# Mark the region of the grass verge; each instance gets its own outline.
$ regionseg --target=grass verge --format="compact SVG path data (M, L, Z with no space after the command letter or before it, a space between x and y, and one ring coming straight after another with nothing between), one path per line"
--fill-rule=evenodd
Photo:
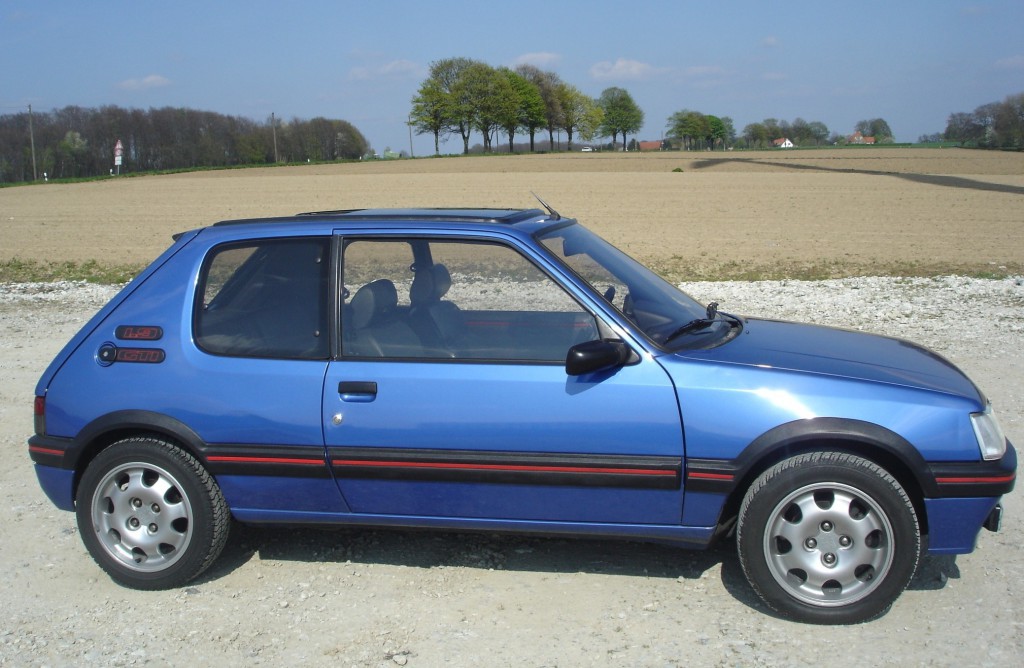
M911 261L854 263L826 260L806 262L796 260L754 265L731 261L718 262L674 256L670 258L646 258L644 263L672 283L695 281L822 280L862 276L925 277L956 275L978 278L998 279L1014 276L1024 276L1024 262L972 264L938 263L929 264ZM122 284L136 276L145 266L139 265L104 264L93 260L82 262L42 262L15 258L0 262L0 283L75 281L103 284Z
M101 284L119 284L127 282L139 273L144 267L140 265L123 265L102 263L92 260L81 262L43 262L16 258L0 261L0 282L7 283L72 281L82 281Z
M849 262L830 260L804 261L786 260L765 264L747 264L736 261L710 261L704 257L699 260L677 256L669 258L648 258L646 264L670 282L699 281L823 280L867 276L910 277L930 277L956 275L978 278L998 279L1024 275L1024 262L988 263L981 264L961 263L925 263L914 261L883 261Z

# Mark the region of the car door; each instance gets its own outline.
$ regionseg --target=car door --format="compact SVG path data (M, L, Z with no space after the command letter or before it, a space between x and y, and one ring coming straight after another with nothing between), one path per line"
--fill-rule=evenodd
M613 370L575 377L566 375L564 361L570 345L598 338L598 321L567 290L511 245L481 240L347 238L343 244L345 302L342 308L342 352L328 367L323 405L324 431L330 465L352 512L378 515L525 521L678 524L680 520L682 439L676 395L666 374L653 358L638 354L634 362Z

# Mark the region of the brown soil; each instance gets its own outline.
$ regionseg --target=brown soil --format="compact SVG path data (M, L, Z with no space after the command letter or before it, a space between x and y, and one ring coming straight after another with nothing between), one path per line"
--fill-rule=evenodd
M0 189L0 261L16 258L46 262L95 260L113 264L146 264L171 243L171 234L224 219L284 215L313 210L402 206L470 206L533 207L533 190L567 216L575 217L660 271L677 278L749 278L779 276L821 277L857 274L1024 273L1024 154L948 149L851 149L785 152L612 154L606 153L451 158L203 172Z

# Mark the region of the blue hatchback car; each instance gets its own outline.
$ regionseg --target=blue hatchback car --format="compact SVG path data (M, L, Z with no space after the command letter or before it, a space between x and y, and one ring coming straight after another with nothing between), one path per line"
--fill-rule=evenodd
M114 581L144 590L181 586L210 567L224 546L232 523L350 525L520 532L650 540L703 549L722 537L734 539L748 582L771 608L796 620L850 624L882 614L908 584L922 554L970 553L981 528L999 529L1002 496L1015 484L1016 458L981 391L947 359L906 341L830 328L736 316L699 304L576 222L550 210L416 209L320 212L285 218L231 221L184 233L83 328L52 362L37 385L29 450L43 489L58 507L75 512L85 547Z

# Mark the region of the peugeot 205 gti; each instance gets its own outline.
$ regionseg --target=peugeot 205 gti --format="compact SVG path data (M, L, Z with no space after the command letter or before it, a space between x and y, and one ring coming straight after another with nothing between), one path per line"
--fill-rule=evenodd
M230 221L187 232L104 307L62 350L37 383L30 451L42 489L59 508L75 512L85 547L112 579L134 588L179 587L207 569L224 547L232 523L373 526L521 532L649 540L703 549L719 538L735 539L742 568L753 589L771 608L796 620L850 624L882 614L908 584L922 555L972 552L981 528L999 529L1002 497L1015 483L1016 457L981 390L947 359L907 341L856 332L732 315L698 303L579 224L550 210L440 209L334 211L271 219Z

